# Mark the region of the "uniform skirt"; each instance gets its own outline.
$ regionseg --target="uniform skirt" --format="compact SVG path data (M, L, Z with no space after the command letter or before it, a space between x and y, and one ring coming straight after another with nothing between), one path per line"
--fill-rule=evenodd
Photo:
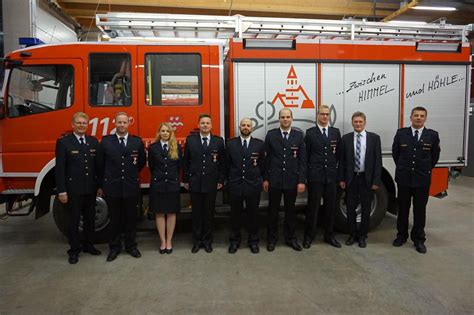
M176 192L168 192L164 193L162 192L158 192L150 193L150 206L149 208L150 212L157 214L161 214L176 213L180 211L180 191Z

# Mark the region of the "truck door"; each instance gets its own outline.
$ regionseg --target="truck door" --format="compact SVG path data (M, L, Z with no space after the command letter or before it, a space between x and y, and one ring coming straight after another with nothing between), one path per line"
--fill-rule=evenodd
M0 142L3 150L1 161L3 170L2 175L12 177L36 177L43 167L54 158L55 144L57 138L66 133L71 131L71 118L74 112L83 110L83 72L82 61L78 59L32 59L25 60L22 64L11 69L6 88L6 117L1 121L2 129L0 136Z
M138 46L138 98L140 122L139 127L139 132L144 139L151 140L155 138L157 128L161 122L169 122L173 126L178 140L183 140L191 132L197 130L198 116L202 113L211 113L211 101L210 92L211 88L219 89L219 82L210 87L210 55L208 46L188 45L190 46ZM219 118L213 116L216 127ZM219 134L219 130L214 129L213 133Z
M130 120L129 133L139 135L137 111L137 97L136 50L134 46L103 45L105 46L97 46L97 50L88 54L88 65L85 75L88 87L86 95L87 103L84 109L90 118L90 134L100 139L106 135L115 133L114 118L118 112L126 112L129 116Z

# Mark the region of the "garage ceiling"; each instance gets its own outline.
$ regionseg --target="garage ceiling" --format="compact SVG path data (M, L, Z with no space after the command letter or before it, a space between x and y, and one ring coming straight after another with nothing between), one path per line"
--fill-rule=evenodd
M138 1L122 0L50 0L49 3L55 5L61 10L79 23L85 33L98 31L95 25L95 17L96 13L121 12L191 14L222 15L230 15L239 14L247 16L284 17L339 20L344 18L365 19L370 21L395 20L434 22L444 18L450 24L464 25L474 23L474 0L454 1L439 1L355 0L328 1L324 0L262 0L258 1L254 0L142 0ZM409 8L415 5L444 6L456 7L456 11L434 11L416 10Z

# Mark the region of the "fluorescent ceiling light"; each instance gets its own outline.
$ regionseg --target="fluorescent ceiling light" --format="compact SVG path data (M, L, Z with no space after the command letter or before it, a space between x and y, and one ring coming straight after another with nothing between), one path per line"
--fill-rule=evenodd
M449 7L433 6L416 6L412 8L418 10L426 10L443 11L454 11L457 9L453 7Z

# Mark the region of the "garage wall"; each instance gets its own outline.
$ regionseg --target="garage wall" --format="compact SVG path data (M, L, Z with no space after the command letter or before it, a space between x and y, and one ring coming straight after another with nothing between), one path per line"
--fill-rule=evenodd
M19 37L36 37L46 43L53 43L74 42L78 40L74 29L61 20L47 5L47 1L35 0L3 0L3 6L4 42L4 48L5 54L21 47L18 42Z

